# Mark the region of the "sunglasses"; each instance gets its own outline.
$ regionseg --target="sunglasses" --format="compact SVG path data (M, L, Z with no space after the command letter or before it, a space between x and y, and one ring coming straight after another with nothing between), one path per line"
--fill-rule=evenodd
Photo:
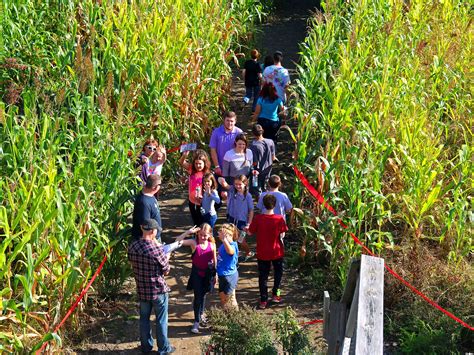
M146 146L146 148L150 150L155 151L157 150L157 148L153 146Z

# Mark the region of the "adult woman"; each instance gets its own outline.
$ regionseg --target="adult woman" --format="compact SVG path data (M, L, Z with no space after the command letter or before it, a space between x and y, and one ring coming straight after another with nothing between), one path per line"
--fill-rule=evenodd
M263 137L271 139L276 143L276 136L281 124L278 114L283 112L284 108L282 100L278 96L275 88L272 83L266 83L262 88L257 104L256 110L252 119L257 120L257 123L261 125L264 131Z
M234 144L234 148L226 152L223 159L223 166L222 173L228 184L233 184L233 178L239 175L249 176L250 172L253 162L253 155L251 150L247 149L248 143L246 136L244 134L240 134L236 136Z
M199 326L205 323L203 316L205 305L205 296L211 289L211 284L215 275L215 269L217 262L216 247L212 233L212 228L208 223L203 223L200 228L196 240L192 239L183 240L182 245L191 247L192 253L192 269L187 288L194 291L194 299L193 303L194 315L194 323L191 329L191 333L199 333ZM185 237L179 237L180 241Z
M157 144L159 143L154 140L147 140L143 147L142 153L140 154L139 161L142 165L141 171L139 176L144 186L149 175L161 175L162 169L164 164L166 160L166 149L162 146Z

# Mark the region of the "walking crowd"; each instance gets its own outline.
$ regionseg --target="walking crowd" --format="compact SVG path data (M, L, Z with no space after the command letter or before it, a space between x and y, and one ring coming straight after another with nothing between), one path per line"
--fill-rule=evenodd
M285 115L286 92L290 82L288 72L282 65L282 52L276 52L261 65L258 60L259 54L257 50L252 50L250 59L245 62L243 73L246 90L243 100L245 105L252 100L253 121L251 142L236 124L237 118L235 112L229 111L223 115L223 124L213 130L209 145L210 156L204 149L189 150L186 146L178 162L188 175L188 206L194 226L176 238L173 243L163 244L161 240L162 225L158 200L161 183L161 172L166 160L166 149L155 140L147 140L137 160L143 188L135 200L133 215L132 238L129 245L128 254L136 282L140 309L140 333L141 351L150 352L154 343L150 323L151 311L155 311L158 352L164 354L175 352L168 339L168 294L170 290L165 279L170 270L169 260L172 252L181 247L190 247L192 266L187 288L194 292L192 333L199 333L201 328L206 327L206 319L204 314L206 294L217 287L222 308L238 307L236 291L239 278L238 265L256 256L260 296L258 308L265 309L270 302L279 303L281 299L280 287L283 274L284 238L287 231L286 216L293 208L287 194L278 190L282 187L280 177L272 174L272 165L276 158L276 145L277 133L281 125L281 116ZM219 209L223 209L226 204L226 223L216 226ZM274 274L273 294L269 297L267 283L272 266ZM249 235L256 238L256 255L250 248L247 242ZM218 247L215 236L220 242Z

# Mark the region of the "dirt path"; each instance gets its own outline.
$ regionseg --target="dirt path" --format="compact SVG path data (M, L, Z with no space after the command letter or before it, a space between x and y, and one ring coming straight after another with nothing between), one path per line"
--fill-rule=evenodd
M94 311L87 314L88 324L78 336L82 341L76 343L71 351L80 354L134 354L139 353L138 311L133 278L129 279L115 302L97 303ZM193 319L192 304L193 294L185 289L191 266L189 250L182 248L173 257L171 261L172 269L167 281L171 289L169 307L169 335L171 342L177 349L177 354L201 354L200 343L209 333L203 332L198 335L191 334L190 329ZM271 22L261 26L262 33L258 36L262 55L271 54L277 49L284 52L284 66L288 68L294 79L294 62L298 61L298 44L304 40L307 18L318 2L306 0L277 2L277 10ZM187 187L183 185L175 188L165 187L164 192L160 199L160 207L164 226L163 239L168 242L193 224L187 209ZM285 269L282 287L283 302L279 305L271 307L264 312L270 315L290 304L303 319L321 318L320 304L315 304L313 296L305 288L295 275ZM258 296L258 279L255 259L240 264L239 271L240 276L237 292L237 301L253 306L257 306ZM239 72L235 69L233 81L231 107L238 114L238 125L245 130L249 131L250 107L241 105L244 88ZM275 172L281 171L291 156L289 150L279 146L280 166L275 166ZM207 307L218 305L218 296L215 292L207 296ZM224 220L222 211L218 223ZM312 334L318 334L320 330L316 328ZM88 302L94 301L91 295Z

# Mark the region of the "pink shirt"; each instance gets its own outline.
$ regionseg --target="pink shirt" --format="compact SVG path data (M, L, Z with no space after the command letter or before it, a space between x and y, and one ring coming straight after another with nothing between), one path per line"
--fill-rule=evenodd
M197 172L195 173L190 175L189 178L189 190L188 188L189 199L193 204L200 205L201 203L196 197L196 188L200 188L199 196L203 197L202 196L202 184L203 172Z
M208 267L209 262L213 262L214 260L214 253L210 242L208 242L208 246L204 249L198 244L192 257L192 264L199 269L198 272L199 276L204 277L205 275L205 271Z

